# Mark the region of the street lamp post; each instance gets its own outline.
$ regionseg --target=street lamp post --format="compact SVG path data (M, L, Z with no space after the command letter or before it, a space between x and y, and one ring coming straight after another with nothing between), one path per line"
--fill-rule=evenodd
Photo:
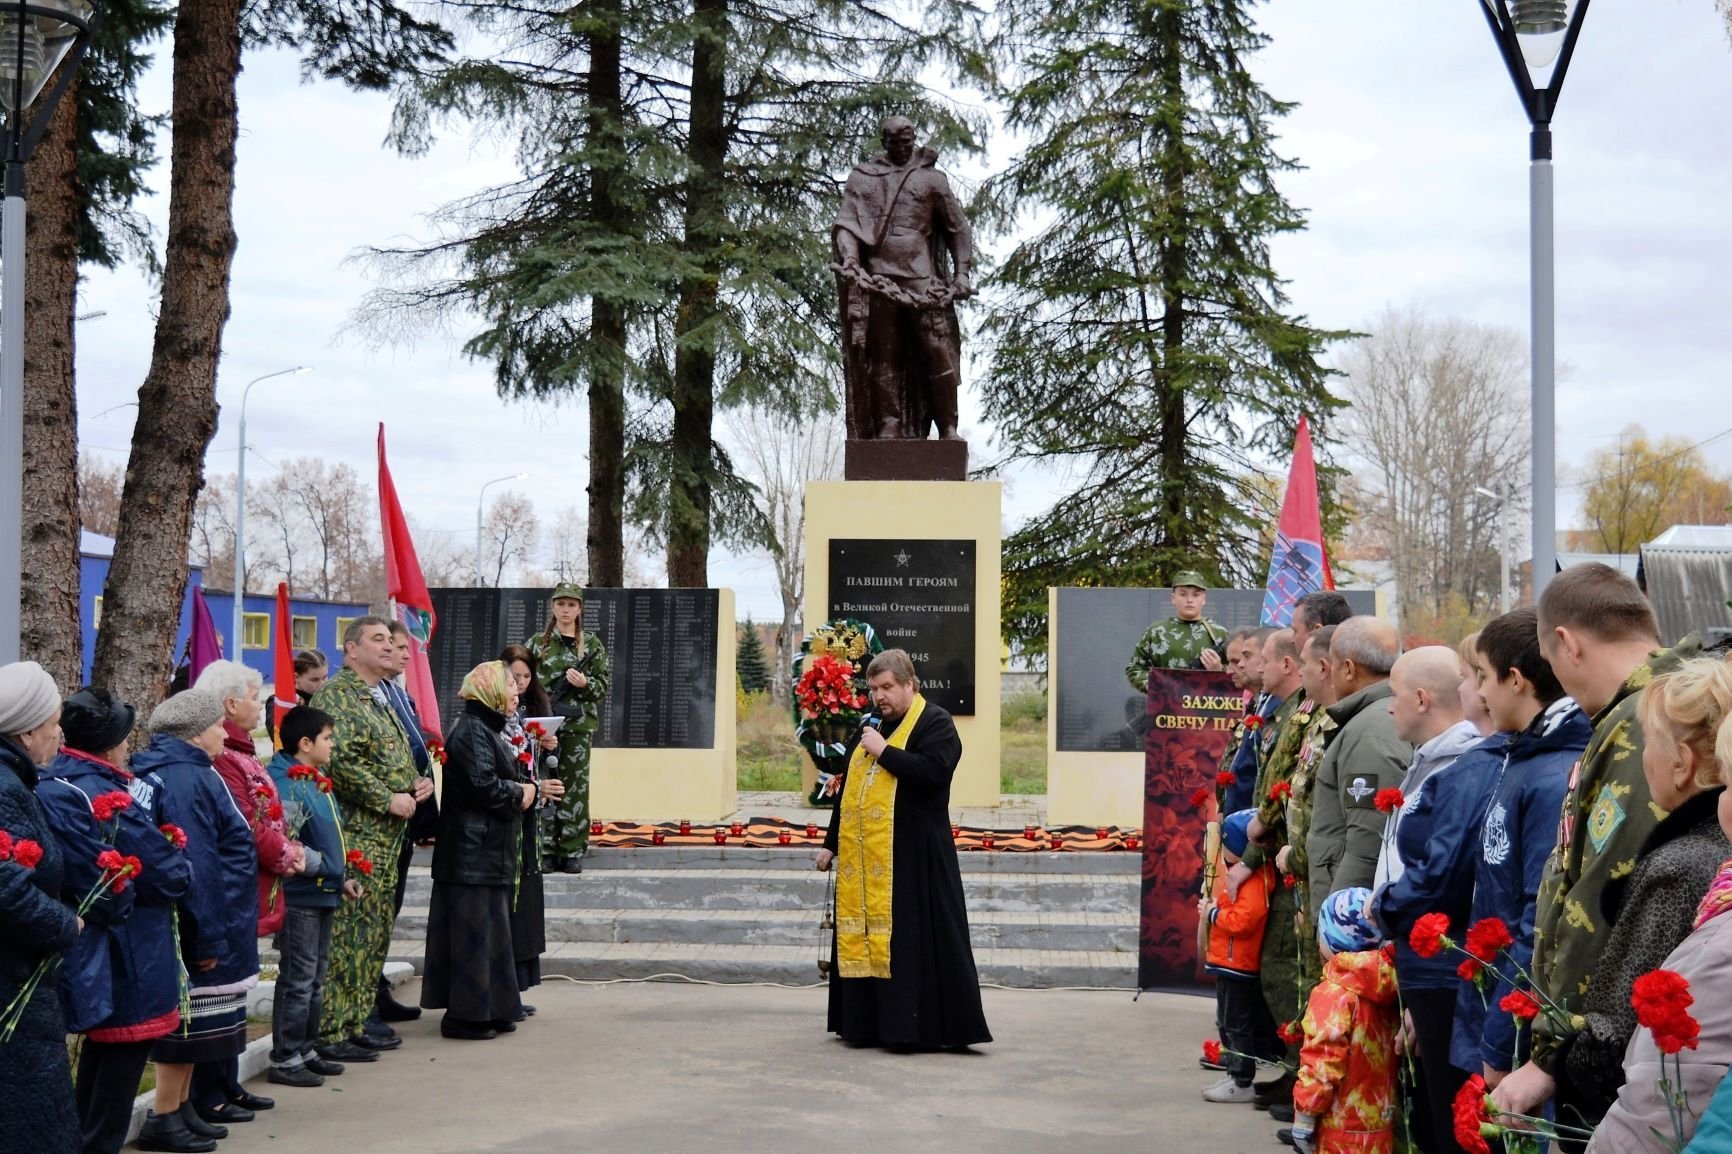
M297 375L311 371L310 366L298 366L273 372L253 379L244 387L239 416L239 448L237 470L237 480L233 610L229 651L231 660L243 661L244 594L245 584L245 554L244 550L246 491L245 487L246 441L246 405L252 387L265 380L288 375Z
M1500 612L1506 614L1512 610L1510 571L1510 543L1508 509L1509 501L1509 486L1507 481L1499 482L1499 491L1495 492L1476 485L1474 492L1497 502L1499 525L1500 585Z
M4 209L0 224L0 392L0 664L20 659L22 571L23 394L26 215L25 166L74 76L99 17L86 0L12 0L0 5L0 107L5 115ZM61 70L54 86L43 101L37 102L55 69Z
M530 473L524 472L493 479L483 485L479 494L477 507L474 582L476 588L484 587L482 563L483 530L485 492L492 486L507 481L528 479Z
M1555 571L1556 524L1555 471L1555 324L1552 149L1550 124L1590 0L1478 0L1530 121L1531 426L1532 488L1532 576L1536 601Z

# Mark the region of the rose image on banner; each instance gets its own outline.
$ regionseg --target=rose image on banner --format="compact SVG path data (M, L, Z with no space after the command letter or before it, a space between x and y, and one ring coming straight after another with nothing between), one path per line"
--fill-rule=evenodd
M1145 737L1145 791L1138 988L1206 989L1211 982L1199 976L1197 946L1197 901L1208 865L1203 855L1206 822L1212 817L1213 805L1197 806L1193 800L1201 789L1213 796L1219 764L1245 711L1242 696L1225 672L1156 669L1149 676Z

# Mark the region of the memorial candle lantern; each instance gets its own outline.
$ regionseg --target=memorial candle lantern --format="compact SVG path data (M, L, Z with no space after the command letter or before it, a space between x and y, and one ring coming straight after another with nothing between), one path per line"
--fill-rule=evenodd
M1127 834L1124 839L1124 845L1125 849L1134 851L1140 849L1141 843L1141 837L1134 833L1132 834Z
M787 845L791 844L792 836L791 831L786 829L780 829L777 836L779 844L783 845Z
M590 832L592 836L601 836L604 831L604 824L600 819L591 821Z
M1063 848L1062 834L1058 831L1054 830L1049 832L1049 836L1052 852L1061 852Z
M1108 839L1110 831L1108 827L1103 826L1096 829L1096 838L1103 841Z
M661 846L665 844L666 838L665 832L659 828L652 831L651 837L652 845Z
M691 834L691 824L689 820L685 819L681 819L678 826L679 832L683 837Z
M738 837L742 836L744 832L744 826L742 822L734 821L729 825L729 832L731 836Z
M992 832L987 832L982 835L981 842L982 849L987 850L991 850L995 848L995 838Z
M808 840L816 840L819 835L819 831L815 822L808 822L806 826L805 833Z
M715 844L720 845L726 844L728 836L728 831L719 828L713 833Z
M1027 824L1024 828L1023 836L1025 840L1033 841L1036 839L1038 831L1036 826L1032 824Z
M958 840L961 834L961 828L959 824L953 824L950 826L951 830L953 841Z

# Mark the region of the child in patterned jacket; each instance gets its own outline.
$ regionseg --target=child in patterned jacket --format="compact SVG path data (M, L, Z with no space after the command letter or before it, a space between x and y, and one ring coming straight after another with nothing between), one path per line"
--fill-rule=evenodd
M1319 942L1325 965L1322 980L1312 991L1302 1024L1304 1034L1295 1099L1294 1146L1302 1154L1389 1154L1393 1151L1396 1104L1396 1040L1399 1012L1394 964L1378 946L1379 934L1365 913L1371 891L1359 886L1335 892L1324 901L1319 913Z

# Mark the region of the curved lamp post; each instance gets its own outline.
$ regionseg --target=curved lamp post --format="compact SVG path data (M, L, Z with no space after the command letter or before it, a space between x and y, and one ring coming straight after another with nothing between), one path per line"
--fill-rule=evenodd
M25 166L71 82L98 18L88 0L8 0L0 5L0 109L5 115L4 210L0 226L0 388L0 664L20 659L22 564L22 498L23 313L25 286ZM58 68L59 77L45 99L37 99Z
M484 506L485 493L491 486L507 481L528 479L531 474L525 472L493 479L483 485L480 491L477 509L474 583L477 588L484 587L482 557Z
M1552 150L1550 124L1590 0L1478 0L1530 121L1531 411L1532 510L1532 577L1536 601L1556 569L1555 426L1555 325Z
M282 376L297 375L312 371L310 366L298 366L266 374L249 381L244 389L239 415L239 449L237 469L237 498L234 573L234 586L231 637L230 642L230 659L238 662L244 661L243 644L245 569L245 553L244 549L245 521L246 405L252 387L263 381Z

